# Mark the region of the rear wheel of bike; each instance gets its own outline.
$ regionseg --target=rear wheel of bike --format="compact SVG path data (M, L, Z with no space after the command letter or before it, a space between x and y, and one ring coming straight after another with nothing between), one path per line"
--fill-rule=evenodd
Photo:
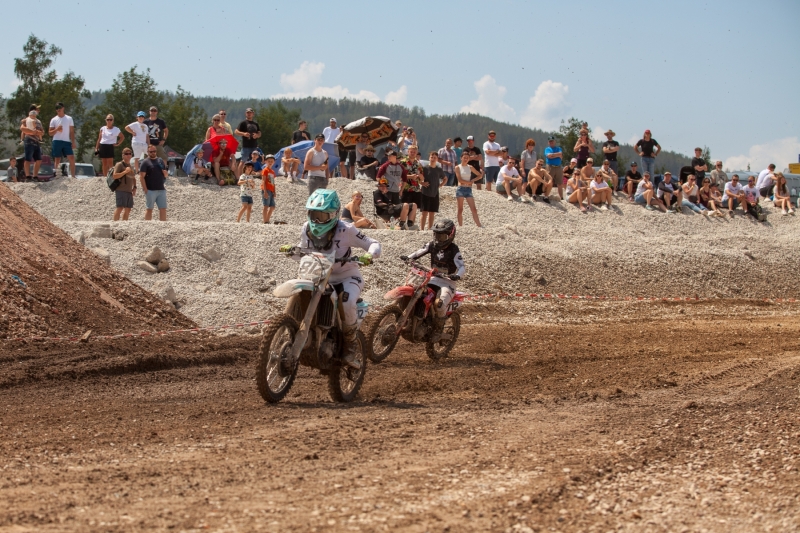
M447 356L454 346L457 340L460 330L460 313L454 311L446 320L443 329L441 338L437 343L428 342L426 345L426 352L430 359L437 361Z
M293 363L291 353L292 346L299 328L297 323L291 316L281 315L271 322L265 330L262 338L256 372L256 378L258 389L261 395L267 402L276 403L283 399L290 389L295 379L299 364Z
M328 387L331 398L336 402L350 402L354 400L358 393L363 382L364 377L367 365L366 348L366 340L362 332L358 332L357 339L359 345L356 352L356 359L361 365L359 370L354 369L338 359L334 359L328 375Z
M381 310L370 323L370 325L366 333L366 347L367 355L372 362L377 363L381 363L392 351L400 338L396 333L396 326L402 315L401 309L395 305L391 305Z

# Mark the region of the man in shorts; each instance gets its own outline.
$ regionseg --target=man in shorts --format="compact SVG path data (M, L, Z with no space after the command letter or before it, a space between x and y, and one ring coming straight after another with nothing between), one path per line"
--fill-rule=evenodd
M376 215L388 223L391 218L399 220L399 226L401 230L406 230L406 222L409 216L415 218L417 208L415 204L401 203L396 200L396 196L389 192L389 184L387 178L380 178L378 181L378 189L373 192L373 198Z
M148 148L148 159L144 160L140 165L140 183L146 199L146 205L145 220L152 220L152 212L155 204L159 210L159 220L163 221L167 221L167 198L164 183L167 177L167 171L162 160L157 157L157 147L151 144Z
M34 109L29 111L28 118L22 121L21 128L23 139L25 163L24 167L25 173L30 176L35 180L38 178L38 174L42 159L41 142L44 133L41 121L37 119L38 111ZM28 174L28 165L32 165L32 174Z
M553 178L545 168L543 159L537 159L534 167L529 173L529 177L528 184L525 191L530 195L530 201L534 201L537 197L541 195L541 199L546 203L550 203L549 197L553 187Z
M115 165L114 170L113 179L120 181L115 191L116 208L113 217L113 221L127 221L129 218L130 210L134 207L133 197L136 191L136 173L134 169L131 165L131 160L133 153L129 147L122 150L122 161Z
M491 186L496 182L500 169L500 156L502 155L501 146L495 141L497 133L493 130L488 133L488 140L483 144L484 158L485 182L487 190L491 190Z
M65 114L64 104L59 101L56 105L56 111L57 115L51 119L49 127L49 134L52 138L52 155L54 159L54 167L57 172L60 168L61 158L66 157L69 162L69 176L75 177L76 162L75 161L74 150L76 146L75 139L75 131L73 119L69 116Z
M157 150L157 155L166 165L168 161L168 157L164 147L168 136L168 127L163 119L158 118L159 111L156 106L151 106L149 110L149 118L145 122L148 128L149 137L150 141L150 145L155 146ZM149 156L149 148L148 153Z
M526 201L523 190L523 181L514 165L514 160L507 157L507 162L499 171L495 189L498 194L507 194L507 201L513 201L512 189L516 189L521 200Z
M563 153L561 147L556 145L556 140L554 136L550 136L548 139L548 146L546 147L544 152L546 164L546 168L552 179L555 187L557 188L559 197L563 201L564 197L563 192L564 185L563 178L562 157Z

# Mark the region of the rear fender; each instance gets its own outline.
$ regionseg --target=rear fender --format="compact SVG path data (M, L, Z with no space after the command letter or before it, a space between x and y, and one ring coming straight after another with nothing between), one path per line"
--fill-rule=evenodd
M388 292L384 295L384 299L391 300L398 299L404 297L410 297L414 295L415 290L413 286L403 285L405 286L400 286Z
M305 290L310 291L314 291L314 283L307 280L293 279L285 282L277 287L273 292L273 297L283 298L287 298L295 294Z

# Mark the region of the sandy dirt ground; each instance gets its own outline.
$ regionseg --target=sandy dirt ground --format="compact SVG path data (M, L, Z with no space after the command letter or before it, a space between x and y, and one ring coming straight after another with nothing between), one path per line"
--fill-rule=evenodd
M257 393L253 374L259 337L195 335L68 344L0 343L0 531L431 531L797 531L800 527L800 306L730 301L691 303L500 302L466 306L461 338L448 360L429 362L421 348L402 341L385 363L369 366L359 401L345 406L330 402L323 377L303 368L289 397L279 405L266 405ZM556 317L545 322L535 318L545 307Z

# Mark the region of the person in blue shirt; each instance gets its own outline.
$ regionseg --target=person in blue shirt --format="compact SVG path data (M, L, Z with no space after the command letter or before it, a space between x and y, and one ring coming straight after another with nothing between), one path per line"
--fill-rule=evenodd
M562 148L556 145L556 140L554 136L550 136L548 139L548 146L544 151L548 174L553 177L554 184L552 185L557 186L559 196L562 201L564 199L563 190L564 186L563 181L562 156Z

